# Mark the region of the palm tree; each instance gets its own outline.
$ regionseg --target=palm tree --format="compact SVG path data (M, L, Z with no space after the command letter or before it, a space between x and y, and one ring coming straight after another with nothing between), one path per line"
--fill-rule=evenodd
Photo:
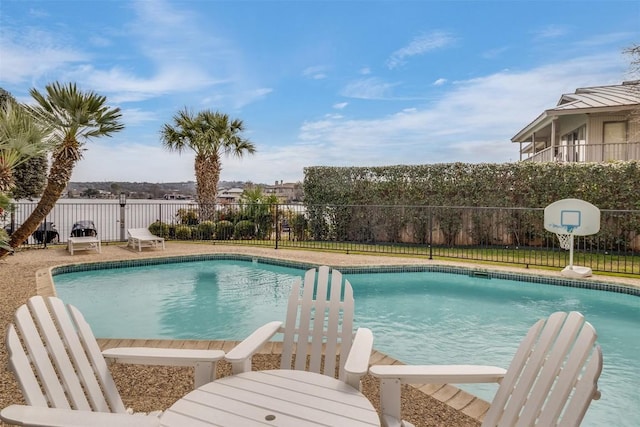
M41 94L37 89L31 89L30 93L36 102L34 106L23 106L36 120L50 127L53 146L52 153L52 161L45 188L37 206L29 217L11 236L10 246L14 248L20 245L32 234L53 208L69 182L75 165L82 158L85 142L92 137L110 136L125 127L120 121L121 113L119 108L111 108L106 105L106 97L99 95L92 91L84 92L79 90L74 83L62 84L56 82L46 86L46 94ZM7 252L0 249L0 257L5 256Z
M195 152L195 161L196 189L200 211L200 220L208 220L213 219L218 184L221 171L221 155L232 155L240 158L246 153L253 154L256 150L254 144L240 135L244 130L244 123L238 119L231 120L228 115L208 110L202 111L194 115L185 108L177 113L173 118L173 125L165 124L161 131L161 139L164 147L171 151L176 151L180 154L189 148Z
M48 129L40 125L15 102L11 101L0 107L0 192L8 192L15 186L13 172L15 168L32 158L44 155L51 148L47 138Z

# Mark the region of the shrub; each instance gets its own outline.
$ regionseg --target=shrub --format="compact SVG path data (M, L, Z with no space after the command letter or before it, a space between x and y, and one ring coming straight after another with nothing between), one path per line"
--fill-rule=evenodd
M305 236L308 225L308 222L304 214L299 213L292 216L289 220L289 224L290 228L293 232L294 238L299 241L305 240Z
M12 251L11 247L9 245L9 236L5 230L0 228L0 249L9 250L7 251Z
M179 219L181 224L188 225L198 225L198 213L197 209L190 209L182 208L178 210L176 215Z
M222 220L215 223L215 228L214 230L215 234L215 238L219 240L228 240L232 238L234 233L234 226L232 222L226 220Z
M165 238L169 238L170 236L170 227L168 224L161 222L157 221L149 225L148 230L153 234L157 236Z
M252 221L244 220L238 222L235 227L234 232L234 239L250 239L255 237L255 225Z
M192 229L190 226L186 225L179 225L175 227L175 235L176 239L181 240L190 240L192 237Z
M197 227L197 233L199 238L205 240L211 240L215 232L215 225L213 221L202 221Z

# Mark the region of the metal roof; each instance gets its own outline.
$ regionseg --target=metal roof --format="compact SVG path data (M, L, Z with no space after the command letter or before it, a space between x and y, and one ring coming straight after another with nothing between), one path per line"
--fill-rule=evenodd
M621 85L580 88L576 90L574 94L563 94L559 102L557 107L547 111L560 111L593 108L627 106L640 104L640 81L626 82Z
M529 137L530 133L536 130L548 125L553 118L562 115L580 114L591 112L616 111L640 105L640 80L624 82L620 85L603 86L582 88L576 89L575 93L562 95L556 107L546 110L511 139L512 142L518 142Z

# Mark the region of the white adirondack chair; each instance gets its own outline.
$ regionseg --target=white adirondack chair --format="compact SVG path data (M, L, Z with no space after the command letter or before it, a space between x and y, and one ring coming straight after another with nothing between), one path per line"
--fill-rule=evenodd
M114 363L133 363L151 365L194 366L196 387L215 379L216 362L224 357L224 352L219 350L198 350L155 348L117 348L101 351L91 329L81 313L71 305L66 306L59 298L35 296L17 310L14 319L16 324L10 324L7 329L6 344L9 356L9 367L18 381L27 405L12 405L0 411L0 419L11 424L33 426L159 426L159 413L129 415L131 411L125 408L107 365L107 360Z
M483 420L482 426L579 426L592 400L601 398L596 384L602 369L602 355L600 347L595 344L597 336L593 327L577 312L556 312L546 320L542 319L533 325L519 347L508 369L489 366L459 365L425 365L421 366L399 365L374 365L369 369L372 375L381 379L380 398L383 425L388 427L397 426L412 426L407 422L401 420L400 405L401 384L454 384L500 382L499 387Z
M251 357L278 333L283 333L281 369L307 370L335 377L336 359L335 355L339 355L338 378L359 390L361 377L366 374L373 344L373 335L368 328L359 328L354 335L353 330L354 303L352 287L347 280L342 281L342 274L337 270L333 269L330 276L330 267L322 266L318 268L316 282L316 269L311 269L306 272L303 286L300 278L294 283L290 294L285 322L277 321L265 324L226 354L225 359L232 364L233 373L251 371ZM309 366L306 368L307 356L310 356ZM324 364L320 363L324 352L325 356Z

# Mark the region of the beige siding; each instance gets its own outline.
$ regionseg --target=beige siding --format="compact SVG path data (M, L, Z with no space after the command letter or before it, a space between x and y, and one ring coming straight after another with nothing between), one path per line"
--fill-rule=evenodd
M603 144L603 131L605 122L609 122L626 121L627 117L623 114L617 115L603 115L591 116L589 119L589 144Z
M581 126L585 125L587 123L587 119L586 115L581 114L579 115L563 117L559 124L560 131L559 132L560 136L564 135L575 130Z

